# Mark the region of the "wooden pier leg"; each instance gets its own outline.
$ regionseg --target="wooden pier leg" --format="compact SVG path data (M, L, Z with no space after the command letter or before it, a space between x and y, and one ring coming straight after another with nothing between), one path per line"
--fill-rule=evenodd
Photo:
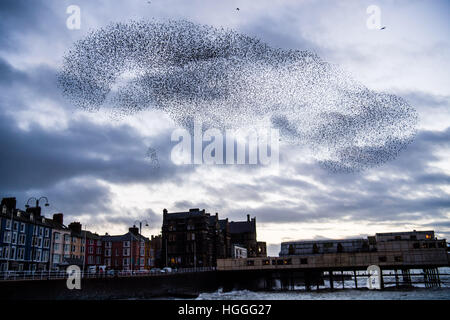
M428 288L428 273L427 269L423 269L424 277L424 279L423 279L425 287Z
M380 288L383 289L384 289L384 282L383 271L380 267Z
M304 278L305 283L305 287L306 291L310 291L311 287L310 289L310 276L309 272L305 272L305 276L304 274L305 280Z
M441 283L439 273L439 268L436 268L436 273L438 286L441 287Z
M358 271L354 270L354 278L355 288L358 289L357 278L357 272Z
M396 286L398 289L399 285L399 280L398 273L397 269L393 270L395 271L395 276Z
M341 275L342 285L343 290L345 287L344 278L344 274L342 269L341 271Z
M329 271L329 275L330 287L333 291L334 288L334 282L333 275L333 271Z

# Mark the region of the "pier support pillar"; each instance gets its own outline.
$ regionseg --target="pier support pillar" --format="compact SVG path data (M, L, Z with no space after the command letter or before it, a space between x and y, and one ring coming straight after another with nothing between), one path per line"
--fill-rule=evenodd
M355 288L358 289L357 276L357 272L358 271L354 270L354 278Z
M333 274L333 270L332 272L330 269L329 274L330 287L333 291L334 287L334 283Z
M393 270L395 271L395 277L396 287L399 287L399 279L397 269Z

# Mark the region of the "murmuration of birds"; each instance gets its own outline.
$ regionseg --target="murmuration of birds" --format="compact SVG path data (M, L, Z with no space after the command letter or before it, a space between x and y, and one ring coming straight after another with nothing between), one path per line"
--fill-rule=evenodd
M195 120L202 122L204 128L234 129L254 127L279 128L282 143L304 147L324 167L333 172L352 172L374 167L392 160L414 140L418 119L416 111L402 98L391 94L374 92L355 80L338 66L326 62L312 52L271 47L257 38L226 29L197 24L187 21L156 21L152 20L113 24L91 32L84 38L76 42L66 54L58 78L59 85L64 95L77 107L91 111L107 109L118 116L153 109L165 111L180 127L191 129Z

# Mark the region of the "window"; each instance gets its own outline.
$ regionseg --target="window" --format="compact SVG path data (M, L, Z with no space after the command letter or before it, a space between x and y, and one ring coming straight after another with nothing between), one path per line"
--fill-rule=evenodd
M65 244L64 247L64 251L66 252L70 251L70 245L69 244Z
M42 251L40 250L36 250L35 254L35 258L34 261L40 261L41 259Z
M92 249L94 249L92 246L88 248L88 252L89 254L93 254L94 250Z
M105 256L110 257L111 255L111 250L110 249L106 249L105 252Z
M84 253L85 251L85 246L81 246L81 253Z
M54 251L59 251L60 249L60 244L59 243L55 243L54 246Z
M61 256L58 254L54 254L53 257L53 263L60 263L61 261Z
M283 264L287 265L291 265L292 264L292 260L290 259L285 259L284 261L283 259Z
M39 236L41 236L41 238L44 234L44 229L45 228L41 227L39 229Z
M49 248L50 244L50 239L46 238L45 240L44 238L44 248Z
M4 259L8 259L9 257L9 247L4 247L3 252L3 257Z
M58 241L59 239L60 241L60 233L54 233L54 239Z
M33 235L38 235L39 227L38 226L34 226L33 233Z
M98 247L96 249L96 253L99 254L101 254L102 248Z
M306 258L301 258L300 260L300 264L308 264L308 259Z
M11 247L11 252L10 259L15 260L16 256L16 247Z
M420 243L419 242L415 242L413 245L414 250L415 249L419 249L420 247Z
M74 245L72 245L71 250L73 253L76 249L76 246Z
M24 233L25 231L25 227L26 227L25 223L21 223L20 232Z
M3 242L6 243L10 243L11 241L11 233L12 232L8 231L4 233L4 238Z
M20 234L19 236L19 240L18 244L21 245L25 245L26 237L26 235L24 234Z
M254 260L247 260L247 266L254 266Z
M88 264L93 264L94 262L94 257L92 256L88 256Z
M25 254L25 248L20 248L18 249L17 260L24 260Z
M378 260L380 261L378 262L386 262L387 261L387 257L385 256L379 256Z
M17 244L17 235L18 237L17 232L13 232L12 237L12 242L13 244Z
M50 231L50 229L46 228L45 231L45 237L49 237Z
M65 242L69 242L70 240L70 236L66 234L64 236L64 240Z
M124 258L123 260L123 264L124 266L128 266L129 264L129 259L128 258Z
M93 245L94 244L94 240L90 239L88 243L89 245Z
M401 236L397 235L396 237L395 235L395 240L401 240Z
M415 235L411 235L410 238L410 240L417 240L417 236Z
M123 250L123 254L124 256L128 256L130 253L129 248L124 248Z
M123 247L130 247L130 241L124 241L123 243Z
M436 243L434 242L430 242L428 245L429 248L436 248Z
M10 220L6 220L6 229L10 230L11 228L12 221Z
M102 241L101 240L97 240L97 246L102 246Z
M49 251L45 250L44 249L42 256L42 262L47 262L49 257Z
M277 265L283 265L283 260L279 259L278 261L277 259Z
M270 265L270 260L268 259L264 260L263 261L263 265Z
M19 227L19 222L16 221L14 222L13 231L18 231Z

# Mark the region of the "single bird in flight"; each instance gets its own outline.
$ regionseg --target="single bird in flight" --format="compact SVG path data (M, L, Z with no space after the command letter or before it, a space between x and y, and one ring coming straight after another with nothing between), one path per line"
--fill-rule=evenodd
M385 26L380 29L381 30L383 30L387 28Z

